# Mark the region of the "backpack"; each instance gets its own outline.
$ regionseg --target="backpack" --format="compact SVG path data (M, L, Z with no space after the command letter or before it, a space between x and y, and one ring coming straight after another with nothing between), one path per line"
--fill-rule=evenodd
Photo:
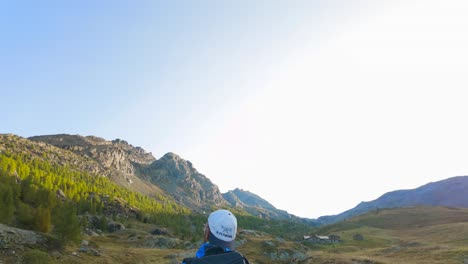
M240 253L235 251L230 251L232 252L226 252L218 254L210 255L205 256L201 258L190 258L184 259L183 263L190 264L249 264L248 260L241 254Z

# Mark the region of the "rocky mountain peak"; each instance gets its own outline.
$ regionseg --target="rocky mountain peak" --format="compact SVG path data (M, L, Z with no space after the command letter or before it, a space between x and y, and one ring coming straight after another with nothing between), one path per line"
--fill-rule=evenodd
M162 163L164 163L166 168L170 169L172 173L171 172L172 176L179 177L186 177L191 178L194 174L198 174L197 170L195 169L190 161L183 159L179 156L178 155L171 152L170 152L168 153L167 153L162 157L158 160L157 164Z
M226 204L217 186L210 181L206 176L200 173L195 169L190 161L184 159L173 153L167 153L161 158L153 163L146 172L146 174L154 184L156 184L169 193L177 200L187 206L200 209L214 205L219 205Z
M167 153L161 157L161 159L166 160L180 160L181 158L181 157L174 153L170 152Z

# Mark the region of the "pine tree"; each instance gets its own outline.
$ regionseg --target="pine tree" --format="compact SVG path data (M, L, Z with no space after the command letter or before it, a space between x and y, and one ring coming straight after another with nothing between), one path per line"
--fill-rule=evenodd
M14 215L15 209L13 192L11 187L5 184L0 184L0 222L7 224L9 224L12 222Z
M47 233L50 231L51 225L51 213L49 208L46 208L42 206L40 206L36 211L35 223L36 229L37 230L41 232Z
M76 206L69 201L61 206L56 208L54 219L54 232L61 241L65 244L71 241L78 241L81 236L81 227L77 215Z

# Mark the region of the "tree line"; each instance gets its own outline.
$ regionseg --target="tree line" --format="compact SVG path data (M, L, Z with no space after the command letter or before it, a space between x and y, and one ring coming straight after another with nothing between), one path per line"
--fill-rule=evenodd
M162 196L150 197L132 191L117 185L105 177L75 170L67 166L53 165L47 162L26 154L1 153L0 158L0 209L0 222L11 226L53 234L65 242L79 238L80 230L86 224L79 221L78 215L87 213L93 215L102 215L105 207L111 207L119 201L123 201L128 207L136 209L138 220L163 224L169 227L174 226L181 233L186 233L191 230L175 226L189 214L189 210ZM60 190L66 198L61 197L56 193Z

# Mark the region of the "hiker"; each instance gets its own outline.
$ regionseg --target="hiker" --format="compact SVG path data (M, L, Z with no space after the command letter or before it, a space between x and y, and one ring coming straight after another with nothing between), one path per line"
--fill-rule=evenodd
M199 263L214 264L218 263L249 264L248 260L241 254L235 250L235 240L237 229L237 219L229 210L218 210L211 213L208 218L208 221L204 228L204 244L197 250L195 258L187 258L183 260L182 264L195 264Z

